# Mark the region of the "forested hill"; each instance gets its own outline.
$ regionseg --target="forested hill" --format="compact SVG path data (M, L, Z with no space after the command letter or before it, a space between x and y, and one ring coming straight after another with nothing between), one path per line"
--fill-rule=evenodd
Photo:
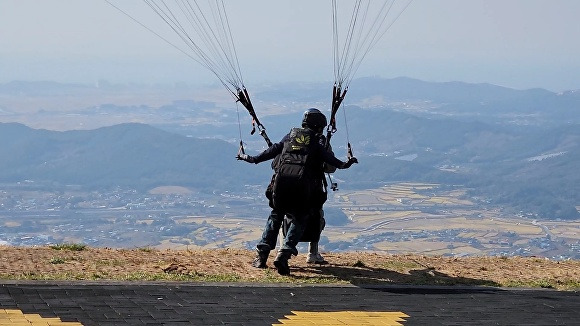
M337 173L344 187L364 189L376 187L388 182L402 181L432 182L451 185L463 185L470 188L473 196L487 198L496 204L516 210L532 211L549 218L579 218L575 207L580 201L578 187L580 180L577 169L580 163L580 129L571 127L548 131L541 129L525 132L477 123L470 124L454 121L435 121L394 112L372 112L359 109L352 111L353 128L370 116L372 121L384 121L385 128L360 128L352 142L360 162L351 169ZM92 130L59 132L31 129L21 124L0 124L0 182L13 183L30 180L56 188L60 185L78 185L90 188L107 188L121 186L144 190L163 185L178 185L197 189L235 191L249 184L266 185L271 173L269 164L252 165L236 160L237 146L220 140L192 138L168 132L143 124L124 124ZM340 158L344 149L339 146L334 150Z
M32 129L20 124L2 123L0 129L0 182L19 182L25 180L30 180L57 185L79 185L91 188L125 186L145 189L162 185L178 185L197 188L235 189L249 183L264 179L263 170L235 160L237 147L221 140L192 138L170 133L144 124L123 124L91 130L58 132L54 131Z

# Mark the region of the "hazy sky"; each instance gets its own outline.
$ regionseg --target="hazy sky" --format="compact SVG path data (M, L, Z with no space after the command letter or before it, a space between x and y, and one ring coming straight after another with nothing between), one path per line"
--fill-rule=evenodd
M405 76L430 81L451 81L484 82L520 89L538 87L559 91L580 88L580 0L415 0L364 61L355 77L376 75L387 78ZM103 0L1 0L0 5L0 83L16 80L47 80L90 83L103 79L113 82L199 82L212 83L216 81L205 69L114 9ZM333 80L332 57L331 0L303 0L283 1L261 0L229 0L226 4L246 85L272 81L329 81ZM121 0L124 6L138 5L141 1Z

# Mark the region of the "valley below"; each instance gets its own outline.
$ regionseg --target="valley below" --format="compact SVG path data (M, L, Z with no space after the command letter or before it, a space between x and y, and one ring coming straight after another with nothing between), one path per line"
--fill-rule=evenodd
M135 191L118 189L109 193L69 191L57 193L33 191L4 191L0 199L0 238L1 244L15 246L42 246L61 243L80 243L95 247L178 249L254 249L270 211L260 186L254 184L241 193L206 194L181 187L159 187L144 195ZM533 216L508 214L499 209L489 209L466 196L465 188L419 183L393 183L375 189L331 191L325 209L326 227L323 231L320 244L322 252L343 252L352 251L458 257L469 256L535 256L559 260L580 258L580 221L539 220ZM307 243L301 243L300 251L305 252Z

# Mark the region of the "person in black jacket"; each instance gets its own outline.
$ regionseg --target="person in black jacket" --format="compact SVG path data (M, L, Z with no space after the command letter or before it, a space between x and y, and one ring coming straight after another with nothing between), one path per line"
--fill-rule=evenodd
M302 124L302 128L294 128L279 142L274 144L256 156L251 156L244 154L239 155L237 159L256 164L276 158L280 161L273 165L276 169L273 181L283 173L282 168L286 160L284 154L302 145L306 145L301 155L294 155L294 157L307 157L306 162L303 162L305 179L311 184L309 189L315 189L320 183L319 177L322 173L323 162L339 169L348 169L353 163L358 163L357 159L353 157L344 162L336 158L319 140L324 128L327 124L326 117L319 110L312 108L304 113ZM290 275L288 261L292 255L298 255L296 247L302 236L311 209L315 206L315 202L311 202L311 196L308 195L309 191L297 191L285 193L281 190L277 191L278 185L274 182L271 204L272 208L260 241L257 245L258 254L253 263L254 267L265 268L270 251L275 248L277 238L285 215L291 216L292 222L284 238L282 246L279 250L274 262L279 274L284 275Z

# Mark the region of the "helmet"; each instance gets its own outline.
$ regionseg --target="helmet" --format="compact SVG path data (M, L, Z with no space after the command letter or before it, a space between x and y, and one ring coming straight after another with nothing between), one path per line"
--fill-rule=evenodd
M327 120L325 115L316 108L310 108L304 112L302 123L302 127L307 127L318 132L322 132L323 128L327 125Z

